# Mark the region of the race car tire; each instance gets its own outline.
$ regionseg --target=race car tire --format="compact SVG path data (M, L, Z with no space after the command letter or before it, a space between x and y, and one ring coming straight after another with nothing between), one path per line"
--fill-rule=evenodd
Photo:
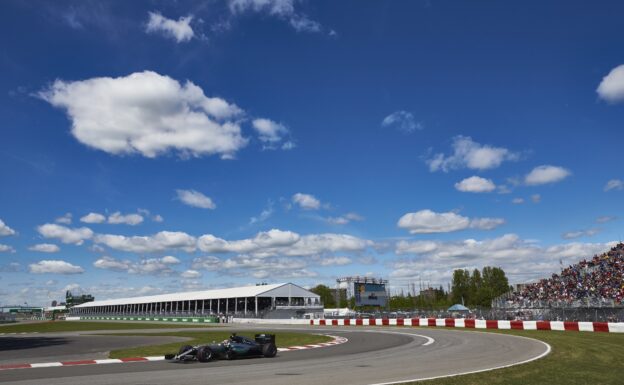
M193 347L190 345L182 345L179 350L178 355L182 354L187 351L192 349Z
M271 343L267 344L265 344L262 348L262 353L264 357L270 358L275 357L275 356L277 352L277 348L275 344Z
M229 350L225 352L225 354L224 358L227 360L232 360L236 358L236 353L233 351Z
M201 346L203 347L198 348L196 357L199 362L208 362L212 360L213 358L213 353L211 349L210 348L206 346Z

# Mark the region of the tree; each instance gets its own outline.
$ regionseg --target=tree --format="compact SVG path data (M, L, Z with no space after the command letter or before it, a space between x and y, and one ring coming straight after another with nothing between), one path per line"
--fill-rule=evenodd
M332 289L331 289L325 285L320 284L315 287L309 290L312 292L320 296L322 302L326 308L335 308L336 304Z
M458 269L453 272L452 287L452 298L454 303L463 303L468 304L467 300L469 297L470 273L466 270L462 270Z

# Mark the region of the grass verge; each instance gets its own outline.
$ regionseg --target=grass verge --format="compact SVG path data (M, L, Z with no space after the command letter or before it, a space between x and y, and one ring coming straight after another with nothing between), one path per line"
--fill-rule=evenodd
M184 324L162 323L147 323L133 322L129 323L119 322L95 322L73 321L50 321L46 322L3 325L0 325L0 333L31 333L36 332L40 333L59 332L82 331L115 330L152 329L177 328L185 328L212 327L206 324Z
M510 385L544 384L553 385L570 385L599 384L604 385L624 383L622 377L624 370L624 334L594 333L587 332L527 331L499 331L493 330L488 332L516 335L538 339L551 345L552 349L551 353L544 358L526 364L513 367L480 373L414 383L409 384L428 385L479 385L483 384Z
M210 343L214 341L220 342L228 338L233 331L212 331L204 332L190 331L188 332L141 333L141 336L163 336L186 337L191 339L187 342L181 343L180 342L158 345L123 349L111 351L109 357L114 358L134 357L157 356L163 355L169 353L177 353L181 345L186 344L194 345ZM285 347L302 345L319 343L331 341L331 337L316 334L285 332L266 331L266 333L271 333L276 335L276 342L278 347ZM240 333L241 335L250 336L261 332L255 331L254 332ZM129 333L118 333L117 335L133 335Z

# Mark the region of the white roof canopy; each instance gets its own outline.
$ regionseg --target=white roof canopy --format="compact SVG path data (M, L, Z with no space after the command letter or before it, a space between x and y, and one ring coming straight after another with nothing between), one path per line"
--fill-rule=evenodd
M279 284L250 286L222 289L190 292L176 293L148 296L125 298L88 302L74 307L77 308L82 308L100 306L152 303L178 301L197 300L225 299L230 298L259 297L301 297L320 298L318 295L292 283L283 283Z

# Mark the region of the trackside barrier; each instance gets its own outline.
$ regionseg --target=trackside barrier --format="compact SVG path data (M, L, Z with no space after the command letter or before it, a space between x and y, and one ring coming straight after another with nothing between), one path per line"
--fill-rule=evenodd
M521 330L541 330L564 331L596 332L619 333L624 333L624 323L600 322L542 321L520 321L498 320L453 319L439 319L431 318L409 319L372 319L318 319L310 320L309 324L315 326L347 326L351 325L362 326L410 326L433 327L464 328L484 329Z

